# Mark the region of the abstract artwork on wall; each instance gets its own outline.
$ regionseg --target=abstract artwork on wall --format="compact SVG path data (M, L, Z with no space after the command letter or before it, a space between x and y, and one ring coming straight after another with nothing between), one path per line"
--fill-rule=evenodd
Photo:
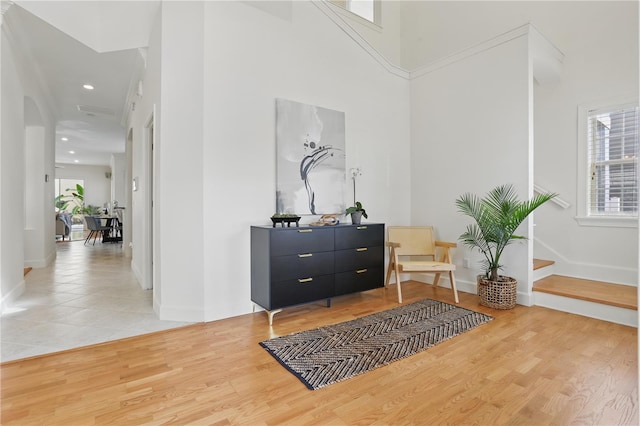
M345 209L345 113L282 99L276 99L277 180L276 207L278 213L305 214L310 215L337 213L342 214Z

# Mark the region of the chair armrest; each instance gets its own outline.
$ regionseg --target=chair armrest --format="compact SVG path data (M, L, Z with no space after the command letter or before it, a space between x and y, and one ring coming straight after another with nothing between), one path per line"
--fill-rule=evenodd
M456 248L457 244L452 242L436 241L435 242L435 246L438 247L442 248L440 262L447 263L452 263L450 254L449 249L452 248Z
M439 241L435 241L435 245L440 247L449 248L456 248L458 243Z
M393 242L389 242L389 241L384 244L388 247L395 248L396 248L400 247L400 243Z

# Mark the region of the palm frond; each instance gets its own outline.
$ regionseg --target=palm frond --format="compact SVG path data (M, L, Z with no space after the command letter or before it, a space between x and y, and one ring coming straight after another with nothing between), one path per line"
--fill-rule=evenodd
M470 248L479 250L485 258L484 264L487 274L497 275L497 270L502 268L500 258L504 249L514 241L527 239L523 236L515 235L515 232L524 220L538 207L558 195L556 194L539 194L527 201L519 201L514 185L507 184L496 187L488 192L484 199L470 193L465 193L456 200L458 211L472 218L476 223L467 226L466 231L458 238L462 243Z

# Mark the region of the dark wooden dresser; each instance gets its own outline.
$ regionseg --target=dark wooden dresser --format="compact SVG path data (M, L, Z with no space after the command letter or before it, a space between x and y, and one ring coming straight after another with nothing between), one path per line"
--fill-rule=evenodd
M329 307L331 297L378 288L384 286L384 224L367 223L359 225L313 226L291 227L251 226L251 300L266 310L271 326L274 314L289 306L326 299Z

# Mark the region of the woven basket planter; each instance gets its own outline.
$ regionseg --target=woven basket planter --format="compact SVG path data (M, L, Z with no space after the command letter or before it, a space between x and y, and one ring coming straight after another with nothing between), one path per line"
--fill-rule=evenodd
M496 309L510 309L515 308L517 296L517 282L514 278L503 276L498 276L498 281L494 281L487 279L483 276L479 275L477 278L477 287L481 305Z

